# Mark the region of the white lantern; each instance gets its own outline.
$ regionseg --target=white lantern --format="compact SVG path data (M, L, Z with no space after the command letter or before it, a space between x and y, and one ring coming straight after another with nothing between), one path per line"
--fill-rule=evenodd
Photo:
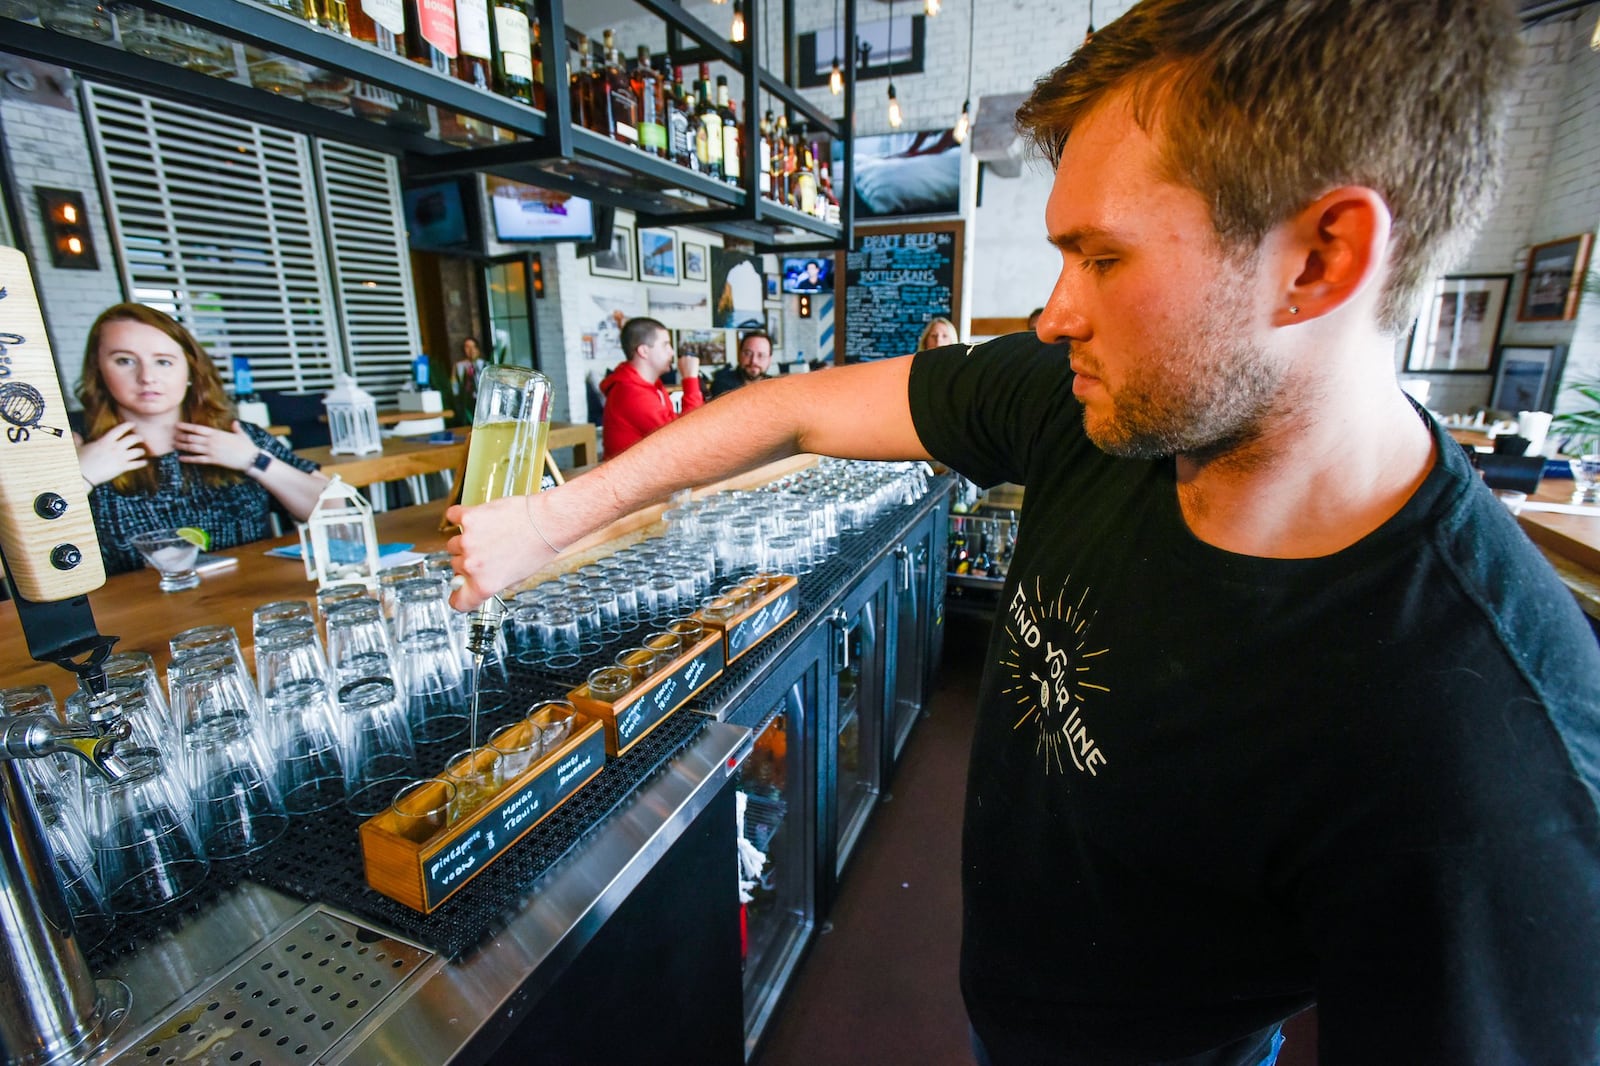
M331 440L330 454L362 455L382 452L375 402L371 394L360 388L349 375L338 374L334 388L324 398Z
M334 475L319 497L305 522L299 525L302 553L308 579L318 581L319 587L359 581L375 589L378 571L379 547L370 505L355 488Z

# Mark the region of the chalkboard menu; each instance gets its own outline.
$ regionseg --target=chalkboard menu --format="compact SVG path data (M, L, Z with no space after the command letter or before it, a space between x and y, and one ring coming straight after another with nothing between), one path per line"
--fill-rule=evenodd
M925 325L933 316L955 317L955 295L958 290L959 230L945 226L859 234L847 257L845 276L845 360L851 362L898 356L914 352Z

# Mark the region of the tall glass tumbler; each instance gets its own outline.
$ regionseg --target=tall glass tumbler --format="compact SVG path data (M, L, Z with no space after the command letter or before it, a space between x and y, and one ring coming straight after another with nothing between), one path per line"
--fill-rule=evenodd
M127 775L113 782L92 774L85 781L88 826L99 878L110 910L117 915L150 911L185 897L203 882L210 866L187 807L175 800L166 778L168 771L157 755L135 758Z
M244 856L276 840L288 826L288 818L266 746L246 721L217 719L184 734L194 801L195 820L206 854L215 860Z
M393 678L395 669L389 631L382 617L379 604L369 597L343 601L331 607L326 616L329 663L338 686L362 678Z
M339 692L338 712L341 720L342 754L346 792L345 806L359 817L372 817L387 809L395 792L417 774L415 754L409 729L395 684L387 678L366 678L346 685Z

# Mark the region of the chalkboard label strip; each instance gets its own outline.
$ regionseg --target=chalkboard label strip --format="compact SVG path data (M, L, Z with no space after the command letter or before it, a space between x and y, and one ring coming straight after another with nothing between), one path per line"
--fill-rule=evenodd
M582 712L598 719L605 725L606 749L612 755L621 755L723 672L725 664L724 647L720 632L708 630L705 636L643 685L630 691L614 704L592 698L587 683L570 691L569 700Z
M360 837L368 884L376 891L421 913L430 913L492 863L604 768L606 754L605 731L602 721L580 714L575 732L555 751L543 756L488 803L454 825L419 844L391 830L392 812L373 817L360 826Z

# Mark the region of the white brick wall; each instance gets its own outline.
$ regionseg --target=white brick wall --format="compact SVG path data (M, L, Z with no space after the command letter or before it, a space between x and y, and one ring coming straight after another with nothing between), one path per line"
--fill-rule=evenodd
M69 407L78 407L73 391L81 375L84 347L90 326L104 308L123 299L111 233L107 225L89 145L80 113L9 98L0 103L5 136L4 151L9 175L24 218L13 222L23 228L63 391ZM39 186L77 190L83 194L99 266L98 270L64 270L52 268L34 190Z

